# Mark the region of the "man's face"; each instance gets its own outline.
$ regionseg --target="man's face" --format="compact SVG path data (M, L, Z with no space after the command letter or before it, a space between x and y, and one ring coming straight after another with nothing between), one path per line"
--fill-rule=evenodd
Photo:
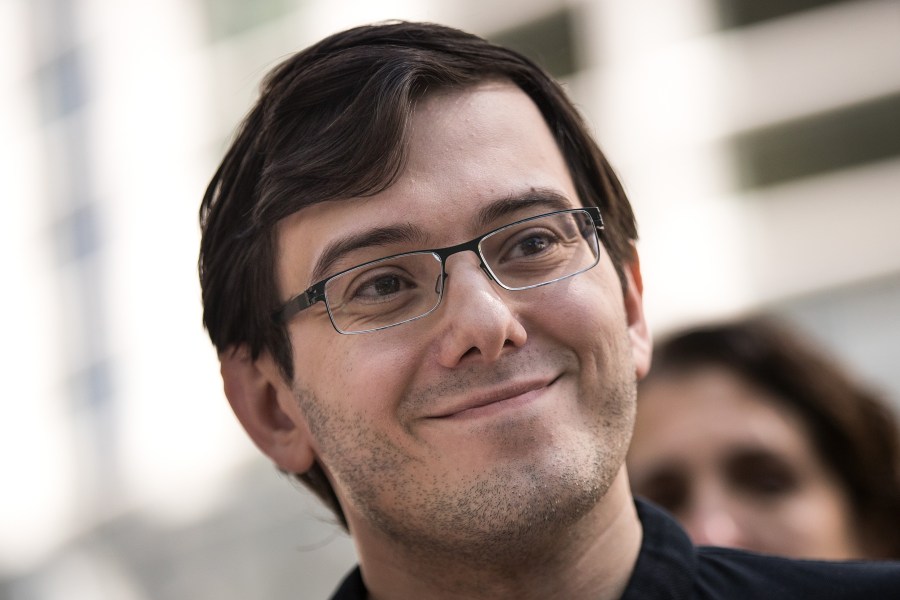
M638 290L625 296L610 259L602 249L598 266L569 279L527 291L506 291L488 279L471 251L451 256L446 265L447 279L442 304L425 318L373 333L341 336L333 329L322 302L299 314L288 326L294 351L294 418L304 420L311 434L309 443L336 489L354 536L380 536L414 548L484 552L496 538L504 540L582 516L598 502L620 470L633 422L635 378L645 371L649 360ZM279 225L278 277L283 300L313 284L313 267L328 245L381 228L404 228L405 240L385 240L348 251L329 267L326 276L370 260L406 251L454 245L516 220L560 209L581 206L565 162L537 108L525 94L509 83L489 83L465 90L438 92L422 100L413 116L408 165L390 189L369 198L327 202L303 209Z

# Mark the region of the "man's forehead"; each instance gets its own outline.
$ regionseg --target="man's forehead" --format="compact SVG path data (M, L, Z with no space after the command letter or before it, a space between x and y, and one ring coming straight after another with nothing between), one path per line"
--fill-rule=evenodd
M481 99L485 98L485 94L500 94L508 97L507 101L513 97L520 97L522 101L533 103L529 96L519 87L508 79L502 78L492 78L470 85L457 87L445 86L431 89L417 100L413 112L413 119L419 118L426 123L432 124L436 121L460 118L461 113L472 104L478 104Z

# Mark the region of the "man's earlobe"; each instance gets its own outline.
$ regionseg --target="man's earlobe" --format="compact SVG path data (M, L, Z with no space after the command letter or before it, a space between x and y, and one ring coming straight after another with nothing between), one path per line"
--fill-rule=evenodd
M223 380L225 394L235 414L256 446L268 456L283 470L294 473L305 473L312 465L315 459L313 442L306 423L295 400L289 384L283 379L274 361L267 353L254 360L245 346L228 349L220 354L220 370Z
M645 316L643 306L643 285L639 258L636 248L632 247L632 255L623 266L626 281L625 300L625 307L629 337L631 342L637 380L641 379L646 375L650 368L652 352L652 337Z

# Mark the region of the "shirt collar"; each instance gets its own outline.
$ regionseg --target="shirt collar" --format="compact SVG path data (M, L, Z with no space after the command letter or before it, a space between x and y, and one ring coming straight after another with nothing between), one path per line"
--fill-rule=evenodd
M672 517L657 507L641 499L634 499L643 530L643 536L640 551L622 600L651 600L660 599L683 600L690 597L697 570L697 560L695 548L687 535Z

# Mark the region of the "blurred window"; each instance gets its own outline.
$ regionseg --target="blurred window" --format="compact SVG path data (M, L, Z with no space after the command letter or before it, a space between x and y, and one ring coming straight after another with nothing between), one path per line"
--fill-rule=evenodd
M489 36L491 41L518 51L527 56L546 69L555 77L561 78L576 72L581 68L578 58L573 27L574 14L571 8L566 7L540 18Z
M92 203L86 203L76 208L61 218L55 227L54 238L57 248L60 262L65 263L71 260L79 260L96 251L100 245L99 226L99 217L96 205Z
M44 122L49 122L70 114L83 106L86 100L86 93L81 52L78 48L72 48L57 56L49 62L40 67L36 73L41 107L41 116Z
M723 28L740 27L782 17L799 12L824 6L846 2L851 0L713 0Z
M71 375L70 386L75 410L86 410L90 414L99 417L103 413L112 409L114 396L112 378L112 369L109 361L101 358L87 365Z
M297 7L297 0L206 0L204 4L208 20L210 37L215 40L228 37L249 30L287 14Z
M839 109L739 134L732 141L739 168L739 185L744 188L760 187L838 169L855 166L900 155L900 93Z

